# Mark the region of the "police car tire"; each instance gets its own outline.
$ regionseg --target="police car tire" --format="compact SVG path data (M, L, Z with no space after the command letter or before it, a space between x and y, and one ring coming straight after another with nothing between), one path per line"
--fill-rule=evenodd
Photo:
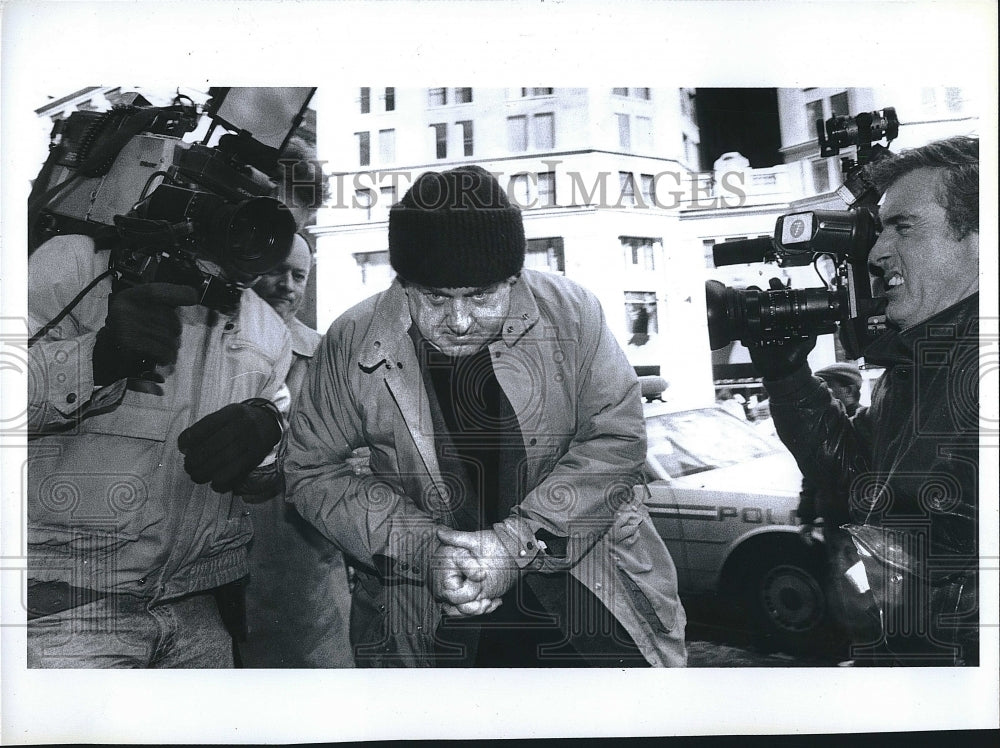
M750 616L756 645L767 651L782 651L788 653L800 653L817 649L825 636L829 620L822 561L805 552L790 553L786 548L759 556L749 567L744 578L744 604Z

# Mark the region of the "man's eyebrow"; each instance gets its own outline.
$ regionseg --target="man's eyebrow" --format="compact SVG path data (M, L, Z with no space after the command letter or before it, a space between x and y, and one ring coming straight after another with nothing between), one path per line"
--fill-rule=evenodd
M490 285L476 288L464 294L465 297L468 297L481 294L493 292L497 288L497 284L492 284Z
M444 296L450 298L457 298L459 295L451 293L446 289L436 289L424 287L419 287L420 292L425 295ZM489 293L495 290L499 284L491 284L491 285L480 287L476 287L469 291L460 295L464 298L485 293Z
M905 210L901 210L890 214L888 216L880 215L880 220L883 225L893 225L900 222L914 220L917 216L916 214Z

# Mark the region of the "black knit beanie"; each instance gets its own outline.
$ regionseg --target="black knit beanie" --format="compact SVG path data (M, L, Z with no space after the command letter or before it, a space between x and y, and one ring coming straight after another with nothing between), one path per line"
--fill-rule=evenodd
M389 218L389 246L391 267L405 280L431 288L485 287L517 274L522 269L525 255L525 239L520 209L512 205L494 177L480 166L464 166L444 172L427 172L418 177L401 201L391 208Z

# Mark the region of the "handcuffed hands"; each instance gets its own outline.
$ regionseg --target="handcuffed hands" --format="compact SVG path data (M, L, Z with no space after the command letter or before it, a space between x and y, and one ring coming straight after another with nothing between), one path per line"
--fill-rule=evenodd
M231 491L243 481L254 468L258 466L280 439L282 431L280 416L276 409L244 402L229 405L204 417L181 433L178 438L178 447L185 457L184 469L196 484L211 483L212 489L220 493Z
M98 331L92 359L94 384L106 385L123 378L137 376L153 366L160 364L171 364L176 361L182 328L176 307L197 304L197 292L192 288L176 284L162 283L147 283L117 291L109 297L107 318L104 326Z
M439 527L437 534L441 544L433 557L431 567L431 591L441 604L445 615L470 616L488 614L500 606L502 597L513 585L517 578L517 567L493 530L468 532Z

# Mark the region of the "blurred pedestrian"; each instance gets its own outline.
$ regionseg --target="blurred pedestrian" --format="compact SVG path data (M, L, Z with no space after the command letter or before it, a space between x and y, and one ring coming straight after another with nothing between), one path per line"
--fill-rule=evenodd
M246 587L247 639L239 643L240 666L250 668L280 667L287 668L333 668L354 667L348 633L350 601L345 563L342 553L311 524L302 519L294 507L280 495L269 498L246 496L255 531L250 546L250 576ZM319 344L322 336L295 317L302 303L314 260L311 246L303 236L297 234L287 260L259 279L253 289L279 314L291 334L293 361L286 381L293 403L300 390L308 364Z

